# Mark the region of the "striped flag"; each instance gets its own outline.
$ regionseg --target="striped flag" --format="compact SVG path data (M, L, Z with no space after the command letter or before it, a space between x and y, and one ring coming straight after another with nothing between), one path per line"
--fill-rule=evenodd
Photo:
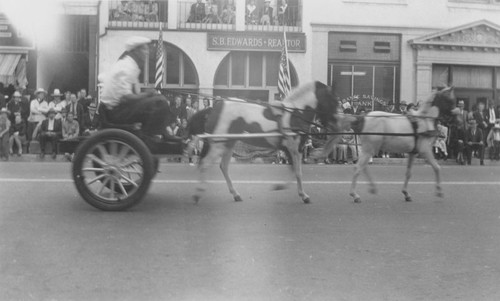
M287 47L287 43L286 32L284 32L284 44L282 49L280 63L279 68L278 87L278 91L281 99L284 99L289 93L291 89L291 82L289 70L288 52Z
M158 90L162 88L163 86L164 61L163 39L162 29L162 25L160 22L159 38L157 43L156 62L155 84L155 88Z

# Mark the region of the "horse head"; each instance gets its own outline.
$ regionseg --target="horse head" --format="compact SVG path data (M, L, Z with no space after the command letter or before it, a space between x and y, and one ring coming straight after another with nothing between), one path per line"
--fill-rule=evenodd
M316 114L318 118L324 126L335 125L337 121L335 117L337 112L338 102L337 98L332 87L326 85L316 80L315 85L315 93L317 101Z
M439 116L445 123L452 124L462 123L459 114L459 110L456 106L456 101L454 91L454 87L444 87L435 92L434 97L431 104L439 109Z

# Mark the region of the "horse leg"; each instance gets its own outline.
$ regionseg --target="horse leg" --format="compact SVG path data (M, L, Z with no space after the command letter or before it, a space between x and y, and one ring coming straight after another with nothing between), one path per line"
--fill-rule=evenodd
M301 198L303 202L307 204L310 203L310 197L304 192L302 182L302 172L301 155L299 151L298 150L298 141L294 141L296 142L296 146L295 143L290 143L293 145L287 147L290 153L290 156L292 160L292 165L296 178L297 183L298 193Z
M441 185L440 174L440 169L441 169L434 157L430 148L428 149L427 149L422 153L427 161L431 166L433 169L435 173L436 179L436 196L441 197L445 196L444 195L442 191Z
M409 202L412 201L411 195L408 193L407 188L409 180L411 177L411 169L414 161L415 155L414 153L410 153L408 158L406 174L404 185L402 191L402 192L405 197L405 201Z
M193 196L194 202L198 203L201 198L206 190L207 181L206 180L206 173L208 166L214 162L220 155L224 150L224 146L221 144L211 143L205 140L205 143L209 143L209 149L204 157L200 159L198 167L199 173L199 182L194 195Z
M229 142L226 146L225 152L222 155L221 161L220 163L220 167L225 179L229 190L233 197L236 202L241 202L242 200L241 196L239 194L235 189L233 186L233 184L228 172L228 169L231 158L233 153L233 149L235 144L235 142Z
M359 194L357 194L355 190L357 182L357 179L362 171L366 170L366 166L371 156L369 153L362 152L359 159L357 165L356 163L355 171L353 175L350 192L350 196L353 197L355 203L359 203L361 200ZM372 183L371 178L370 176L370 183ZM370 184L374 187L375 189L374 184Z

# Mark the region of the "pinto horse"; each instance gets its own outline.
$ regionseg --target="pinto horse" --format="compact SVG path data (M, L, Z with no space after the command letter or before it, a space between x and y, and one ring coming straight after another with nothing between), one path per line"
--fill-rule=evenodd
M254 134L271 133L281 134L274 137L264 137L244 139L245 142L251 145L275 149L284 149L290 157L297 182L298 194L304 203L310 203L310 198L304 191L302 185L301 147L303 140L297 132L308 133L310 126L315 118L319 119L323 125L335 126L335 115L338 103L331 87L319 82L313 82L299 86L287 97L281 103L279 107L266 104L249 102L232 99L223 100L215 104L213 109L203 110L193 116L189 125L189 134L194 135L206 133L215 135L228 134L241 134L250 133ZM214 138L207 138L205 142L201 153L198 167L200 172L199 184L193 197L197 203L206 189L206 172L208 165L213 163L221 157L220 167L227 183L229 190L235 201L242 201L241 196L234 187L228 172L228 168L235 144L240 139ZM281 116L281 129L278 121L277 110Z
M408 183L411 176L411 170L414 159L417 153L424 157L434 170L436 179L436 193L437 197L443 197L440 181L440 168L432 153L432 146L437 137L435 124L438 118L445 118L458 122L454 96L453 88L445 88L434 93L422 103L418 111L404 115L382 112L371 112L364 117L353 122L353 127L357 133L361 133L360 138L362 150L352 180L350 195L356 202L360 202L360 197L355 191L357 179L363 170L370 183L370 193L377 193L375 184L367 169L367 164L372 156L382 151L409 154L405 179L402 191L406 201L412 201L411 196L407 190Z

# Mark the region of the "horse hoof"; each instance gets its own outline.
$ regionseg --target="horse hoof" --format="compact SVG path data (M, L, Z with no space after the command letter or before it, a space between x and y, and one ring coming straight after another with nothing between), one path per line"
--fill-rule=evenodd
M237 202L241 202L244 200L240 197L242 196L236 195L238 196L234 196L234 201Z
M444 193L442 191L438 191L437 193L436 191L436 196L442 198L444 197Z
M310 198L308 197L307 196L304 200L303 198L303 202L306 204L310 204L311 202Z
M411 196L406 196L405 199L406 202L412 202L412 200Z
M275 184L273 188L274 191L282 190L286 189L286 185L284 184Z
M360 197L355 197L354 199L354 203L361 203L361 201Z

